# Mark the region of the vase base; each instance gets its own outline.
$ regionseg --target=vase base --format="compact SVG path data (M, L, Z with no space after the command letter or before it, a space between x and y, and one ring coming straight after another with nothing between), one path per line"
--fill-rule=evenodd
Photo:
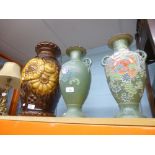
M36 111L38 112L32 111L24 111L22 112L18 115L25 116L39 116L43 117L41 116L48 117L55 117L55 114L54 113L40 112Z
M114 117L119 118L145 118L145 116L140 113L133 113L135 114L129 113L123 113L121 112L119 113Z
M7 114L9 113L4 113L0 112L0 115L5 116L9 115Z
M68 110L67 112L63 114L63 117L85 117L85 116L82 111L78 110L73 109L75 110L71 109L73 110Z

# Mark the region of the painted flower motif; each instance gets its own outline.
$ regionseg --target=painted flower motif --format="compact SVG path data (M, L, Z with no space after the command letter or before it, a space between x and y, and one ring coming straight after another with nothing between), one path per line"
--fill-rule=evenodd
M139 78L146 78L146 72L144 71L140 71L139 74Z
M71 73L68 69L68 72L65 74L60 74L60 80L64 81L62 82L67 82L71 77Z
M109 84L110 88L111 88L112 92L117 93L121 91L121 87L119 83L117 82L112 82L112 80Z
M131 79L128 73L127 73L123 75L122 76L122 82L130 82L131 80Z
M123 102L127 102L127 104L130 100L130 96L126 93L122 93L121 98L123 101Z
M131 103L133 95L134 94L127 93L123 93L121 96L121 98L125 105L126 104L131 104L132 102Z
M116 88L118 87L113 87L112 90L114 93L118 93L121 89L120 87Z
M138 92L140 93L138 93L141 98L142 96L144 91L142 90L140 91Z
M74 85L79 85L80 84L80 80L77 78L73 78L69 80L69 84L71 85L76 84Z
M62 70L62 74L67 74L68 70L68 68L67 67L63 67Z
M114 65L113 63L114 67L113 69L115 73L117 72L119 74L123 74L129 71L128 70L129 61L125 59L120 59L122 60L118 59L119 60L115 61Z
M139 65L139 69L142 71L146 70L145 69L145 61L141 56L137 56L137 60Z
M132 69L129 69L128 73L131 78L134 78L137 74L137 70L134 68L130 68Z
M123 65L122 64L118 64L117 66L113 68L113 71L116 73L120 72L120 71L123 67Z
M108 69L107 69L110 74L114 74L125 75L123 74L128 73L131 78L134 78L136 76L137 72L137 61L135 56L131 55L120 55L120 54L117 56L115 56L110 59L114 60L110 62L112 63L109 63L109 65Z
M131 98L135 95L132 93L128 92L128 95L131 101Z
M130 62L130 64L137 64L137 61L135 55L131 54L132 55L129 55L128 59Z
M131 83L126 83L125 85L124 83L124 88L126 92L129 92L127 93L132 95L132 96L136 94L137 93L137 89L135 89L135 86Z
M111 81L121 80L119 79L121 79L121 75L117 74L113 74L109 76Z
M142 81L138 80L136 83L135 87L137 88L135 89L143 89L143 85Z

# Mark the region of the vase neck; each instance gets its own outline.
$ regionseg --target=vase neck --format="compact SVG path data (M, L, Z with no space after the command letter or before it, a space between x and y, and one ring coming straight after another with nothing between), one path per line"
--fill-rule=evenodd
M113 48L114 52L117 52L120 51L118 52L123 51L129 51L129 47L128 42L126 39L120 39L113 42Z
M38 55L38 57L43 58L54 58L55 60L55 55L53 53L49 51L41 51Z
M70 56L71 60L80 60L82 56L82 55L81 51L75 50L74 50L70 52Z

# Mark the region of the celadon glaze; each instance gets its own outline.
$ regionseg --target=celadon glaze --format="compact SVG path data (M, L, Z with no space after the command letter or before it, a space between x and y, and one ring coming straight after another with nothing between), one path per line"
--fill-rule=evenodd
M114 50L114 54L110 56L105 56L102 60L102 64L104 67L107 80L111 92L113 96L119 105L120 111L116 116L117 117L144 117L139 109L140 101L142 97L144 90L146 79L146 75L145 64L146 56L145 52L140 50L136 50L135 52L129 50L128 46L132 43L133 37L129 34L121 34L114 36L110 39L108 43L109 47L113 49Z
M67 106L67 112L62 116L67 117L84 117L84 115L81 109L83 104L86 99L89 92L91 80L91 74L90 69L92 62L90 58L82 58L85 56L86 52L86 51L84 48L76 46L72 47L71 47L66 50L66 54L70 57L70 61L69 61L62 65L59 78L60 87L63 98Z

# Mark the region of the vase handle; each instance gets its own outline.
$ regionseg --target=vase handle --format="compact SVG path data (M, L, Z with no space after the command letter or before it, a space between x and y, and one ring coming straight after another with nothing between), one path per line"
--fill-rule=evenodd
M84 62L87 67L88 65L89 70L92 64L92 60L89 58L84 58L83 61Z
M110 56L106 56L102 58L101 62L102 66L106 66L106 64L107 66L106 61Z
M147 55L144 51L140 50L136 50L137 54L138 52L139 54L143 59L145 61L147 57Z

